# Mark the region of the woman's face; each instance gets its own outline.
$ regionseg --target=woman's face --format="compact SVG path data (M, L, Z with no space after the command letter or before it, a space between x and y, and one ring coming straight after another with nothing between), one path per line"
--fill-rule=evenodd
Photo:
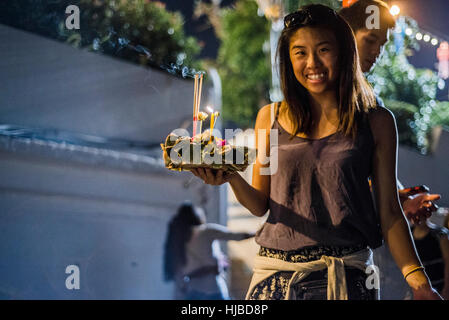
M289 48L290 58L296 79L308 90L310 94L318 94L333 90L335 91L339 73L338 62L338 46L334 33L324 28L305 27L297 30L291 38Z

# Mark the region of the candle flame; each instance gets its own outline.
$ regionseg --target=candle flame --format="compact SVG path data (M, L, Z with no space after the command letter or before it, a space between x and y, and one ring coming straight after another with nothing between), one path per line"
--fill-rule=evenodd
M209 106L206 107L207 111L210 111L208 112L212 113L215 111Z

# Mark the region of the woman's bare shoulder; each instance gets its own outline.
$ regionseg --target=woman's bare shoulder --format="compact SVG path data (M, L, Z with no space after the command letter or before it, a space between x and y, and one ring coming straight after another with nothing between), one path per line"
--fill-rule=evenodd
M258 129L266 129L270 127L271 125L271 112L272 104L269 104L264 106L259 110L257 115L255 128Z
M284 112L285 112L285 102L283 101L281 102L277 102L270 104L268 104L264 106L259 110L256 121L256 129L259 128L270 129L273 122L278 111L277 109L279 108L279 112L280 114Z
M379 105L374 108L370 109L368 112L368 118L372 129L375 129L380 130L386 126L390 126L394 124L395 123L395 119L394 115L390 110L385 107Z
M396 123L394 115L390 110L385 107L379 105L373 108L368 111L368 117L370 126L373 134L376 140L382 139L384 137L390 139L391 135L395 134L396 128Z
M394 116L392 112L390 110L383 106L377 105L376 107L369 109L368 114L369 120L375 122L379 122L391 120Z

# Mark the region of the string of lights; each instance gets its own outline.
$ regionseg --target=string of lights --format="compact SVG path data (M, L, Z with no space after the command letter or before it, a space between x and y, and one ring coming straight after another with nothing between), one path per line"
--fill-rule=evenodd
M403 21L400 16L397 20L396 28L395 32L399 34L404 33L408 36L416 39L417 41L427 43L435 47L439 46L436 50L436 56L439 60L438 67L438 76L445 80L449 78L449 43L446 38L436 35L435 32L430 32L421 27L417 26L416 28L409 27L405 27L405 30L403 30L404 26ZM393 5L390 10L391 14L394 16L398 16L400 12L400 8L396 5Z
M436 32L430 32L421 27L420 26L417 30L410 28L406 28L405 33L407 36L414 37L419 41L423 41L429 43L434 46L436 46L441 43L446 42L447 42L447 38L439 36L434 33ZM390 9L390 13L394 16L398 16L399 15L401 11L399 6L397 5L392 5Z

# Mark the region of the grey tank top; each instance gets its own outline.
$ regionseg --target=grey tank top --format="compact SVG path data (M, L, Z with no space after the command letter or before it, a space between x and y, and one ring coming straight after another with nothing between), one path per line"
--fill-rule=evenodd
M278 129L278 168L271 175L269 210L269 216L256 235L255 242L264 247L288 251L311 246L352 246L365 245L375 249L383 243L379 217L376 211L368 180L372 172L372 157L374 149L374 141L366 114L359 117L359 124L355 140L340 132L318 139L301 138L296 136L289 140L290 135L278 122L278 107L272 129Z

